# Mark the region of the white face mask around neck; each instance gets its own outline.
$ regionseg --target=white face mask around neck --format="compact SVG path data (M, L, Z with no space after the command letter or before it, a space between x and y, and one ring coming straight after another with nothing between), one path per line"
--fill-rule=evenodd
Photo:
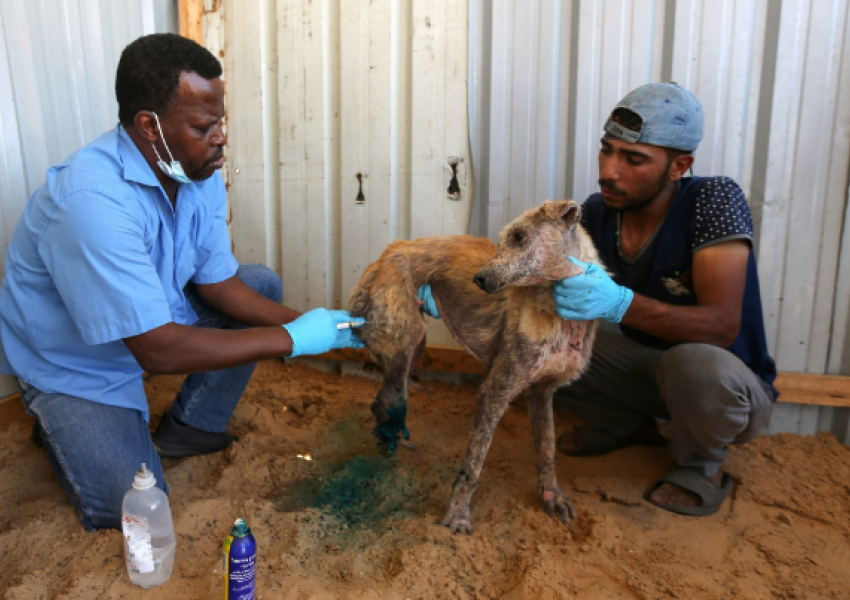
M156 113L152 112L155 118L158 130L166 150L171 160L170 165L163 161L154 144L152 146L158 158L157 165L168 177L180 183L191 183L192 181L185 173L180 162L174 159L166 142Z

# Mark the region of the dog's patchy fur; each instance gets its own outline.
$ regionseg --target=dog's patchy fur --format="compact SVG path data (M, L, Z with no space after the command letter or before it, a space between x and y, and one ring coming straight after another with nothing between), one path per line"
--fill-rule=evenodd
M546 512L566 523L576 515L569 497L559 489L555 472L555 438L552 408L553 391L575 380L588 364L597 323L564 321L555 313L551 281L578 274L578 269L567 260L569 255L587 262L600 262L588 235L579 224L580 206L572 201L546 201L541 207L528 210L503 229L498 247L487 239L464 236L445 236L390 243L379 260L369 266L351 295L350 310L354 316L366 318L367 324L357 330L377 364L381 366L386 380L371 408L378 422L375 433L383 447L393 453L401 433L409 438L405 424L408 376L424 349L426 328L418 310L417 288L428 281L444 322L459 343L489 368L477 396L472 430L466 456L453 487L449 508L442 522L454 532L471 532L469 507L495 428L511 401L525 392L538 455L539 490Z

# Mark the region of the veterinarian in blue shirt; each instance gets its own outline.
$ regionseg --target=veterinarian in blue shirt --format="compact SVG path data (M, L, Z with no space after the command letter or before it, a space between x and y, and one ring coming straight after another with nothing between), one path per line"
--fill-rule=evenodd
M766 346L756 265L752 247L753 225L742 189L728 177L686 177L703 134L703 113L697 97L674 83L644 85L628 94L616 107L607 122L599 153L600 192L589 197L583 206L582 224L591 236L610 275L600 265L580 263L584 274L555 283L554 296L559 315L566 320L601 320L620 324L619 329L601 326L588 371L578 382L558 392L556 401L584 419L587 425L562 434L558 449L571 456L595 456L635 444L665 445L656 428L656 418L671 421L670 450L675 466L649 489L647 500L670 511L691 515L715 514L733 486L730 476L722 471L729 445L749 442L766 429L776 392L772 385L777 372Z
M38 420L33 437L43 443L54 471L86 529L120 528L122 497L143 462L154 472L158 486L167 491L159 456L188 456L219 451L236 440L225 429L259 359L320 353L336 348L362 345L349 329L337 330L337 322L352 320L348 312L317 309L302 315L281 305L282 283L274 271L259 265L239 265L233 256L227 226L226 189L217 171L222 165L224 143L222 70L218 59L197 43L172 34L156 34L135 40L122 52L116 79L120 124L48 171L46 181L31 197L8 248L5 279L0 290L0 332L3 372L17 377L27 411ZM152 441L148 428L148 408L141 377L143 373L190 373L170 410L163 415Z

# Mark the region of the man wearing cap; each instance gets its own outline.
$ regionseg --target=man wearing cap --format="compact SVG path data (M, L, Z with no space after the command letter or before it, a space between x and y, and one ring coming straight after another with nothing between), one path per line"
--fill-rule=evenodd
M553 292L558 314L566 320L602 320L589 369L576 383L558 393L556 402L581 417L587 423L560 435L558 449L571 456L595 456L636 444L658 446L668 443L657 431L656 418L671 422L670 445L674 467L650 487L645 499L665 509L687 515L711 515L717 511L732 488L732 480L722 469L730 444L749 442L766 428L777 393L772 384L776 375L774 362L767 352L755 259L752 248L753 223L744 195L736 183L727 177L686 177L703 134L703 114L697 97L675 83L647 84L629 93L616 107L606 123L599 153L599 193L591 195L583 205L582 224L591 236L605 266L574 261L585 272L555 283Z

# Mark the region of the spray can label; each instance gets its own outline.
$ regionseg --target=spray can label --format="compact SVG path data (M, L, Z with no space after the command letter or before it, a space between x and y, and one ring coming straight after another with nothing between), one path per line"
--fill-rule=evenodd
M249 534L241 538L230 534L224 542L223 551L224 600L255 600L256 548L256 544L253 536Z
M125 558L130 572L144 574L154 571L154 562L149 523L147 518L124 513L122 517L122 530L125 542Z

